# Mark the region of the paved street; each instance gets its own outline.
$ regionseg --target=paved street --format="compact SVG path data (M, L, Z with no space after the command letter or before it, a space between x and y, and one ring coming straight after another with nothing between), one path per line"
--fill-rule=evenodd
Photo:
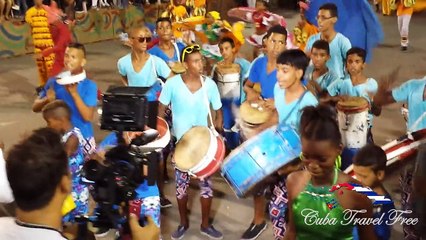
M0 60L0 138L4 141L7 148L18 141L21 137L33 129L44 126L44 122L40 114L32 113L31 106L35 97L33 93L37 82L37 72L31 54L14 58ZM426 75L426 34L425 29L426 13L413 15L410 31L410 49L406 52L400 52L399 47L399 34L397 30L396 16L388 17L380 17L385 33L385 41L379 48L375 49L372 63L367 68L367 75L377 79L397 66L401 66L399 84L409 79L422 77ZM215 191L215 198L213 204L214 225L223 232L226 239L233 240L238 239L242 233L248 226L252 217L252 203L251 199L238 200L229 187L220 176L214 176ZM116 63L119 58L127 53L129 49L123 46L117 41L108 41L87 45L88 55L87 74L95 80L101 90L106 90L110 84L120 84L120 78L116 69ZM374 120L373 132L376 143L383 144L404 134L405 130L405 123L400 113L400 108L398 104L383 108L382 115ZM178 226L179 216L174 197L174 181L166 185L166 192L175 207L164 210L162 225L163 239L170 239L170 233ZM200 206L198 199L198 190L193 189L190 207L191 211L190 218L191 227L185 238L189 240L202 239L198 231L201 217ZM386 181L386 185L399 208L398 175L401 168L394 168L389 171ZM297 20L297 14L285 11L283 15L287 18L290 29L292 29ZM394 226L393 239L401 239L401 226ZM273 239L270 225L265 232L259 239ZM251 47L245 46L241 53L251 56ZM101 131L95 126L97 140L107 133ZM248 33L253 29L246 29ZM169 172L173 177L171 168Z

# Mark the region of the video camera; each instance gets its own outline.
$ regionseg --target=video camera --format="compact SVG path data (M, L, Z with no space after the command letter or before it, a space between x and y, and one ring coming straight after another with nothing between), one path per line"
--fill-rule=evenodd
M127 222L127 218L129 209L129 201L133 200L137 197L136 188L145 181L150 185L154 185L156 182L159 158L159 152L154 149L144 148L143 146L156 139L159 134L156 130L158 107L158 103L156 97L159 87L155 85L151 88L139 87L110 87L103 96L102 105L101 129L114 131L116 135L115 147L106 152L104 164L100 164L97 160L90 160L84 165L83 170L86 181L90 186L91 195L98 204L94 215L82 221L90 221L94 227L99 228L101 232L114 228L120 230L126 235L129 231ZM130 144L126 144L123 137L123 131L139 131L144 133L133 139ZM145 130L145 126L151 127L151 130ZM125 208L120 211L124 202ZM143 219L140 219L140 224L143 225ZM144 174L144 169L147 169L147 174Z

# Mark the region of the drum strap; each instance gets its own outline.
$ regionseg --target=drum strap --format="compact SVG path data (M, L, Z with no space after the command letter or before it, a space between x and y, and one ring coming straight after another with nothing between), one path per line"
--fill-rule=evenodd
M425 117L426 116L426 112L425 112L413 123L413 127L412 125L408 130L409 133L413 132L411 131L413 130L417 128L417 127Z
M206 106L208 110L208 114L210 122L212 128L214 129L214 123L212 117L212 115L210 109L210 104L208 98L207 91L204 87L204 77L202 76L200 76L201 86L202 90L203 88L203 93L206 104ZM217 131L212 131L215 132Z
M175 54L177 55L179 63L180 61L181 63L180 56L180 51L179 50L176 42L174 42L172 43L175 49Z
M301 97L298 100L291 110L287 115L283 121L280 123L285 123L291 115L296 108L300 103L302 99L303 99L305 95L308 91L309 90L305 90Z

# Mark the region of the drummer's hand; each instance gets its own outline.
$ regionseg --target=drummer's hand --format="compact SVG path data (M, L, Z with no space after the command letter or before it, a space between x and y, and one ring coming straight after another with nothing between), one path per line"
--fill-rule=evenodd
M78 94L77 89L78 84L76 83L72 84L65 85L65 86L70 95L73 96L77 94Z
M257 92L253 90L254 91L251 91L247 92L247 101L256 101L260 99L261 99L260 93Z
M215 122L215 128L218 133L223 133L223 120L221 119L216 119Z
M262 103L262 107L269 110L274 110L276 108L275 105L274 99L270 98L272 99L267 99Z
M56 98L56 94L54 89L52 85L51 87L49 87L48 91L47 89L46 95L48 102L51 102L55 100Z

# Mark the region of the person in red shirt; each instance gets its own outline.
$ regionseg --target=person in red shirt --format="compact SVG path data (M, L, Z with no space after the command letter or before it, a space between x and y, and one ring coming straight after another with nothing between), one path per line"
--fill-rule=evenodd
M48 77L53 77L57 75L64 70L64 58L65 50L72 41L72 34L67 25L62 20L65 15L63 14L61 10L57 8L57 5L55 1L52 1L50 6L45 6L45 9L48 13L48 17L49 27L54 45L53 47L44 49L41 53L42 57L48 56L53 53L55 54L55 60L52 67Z

